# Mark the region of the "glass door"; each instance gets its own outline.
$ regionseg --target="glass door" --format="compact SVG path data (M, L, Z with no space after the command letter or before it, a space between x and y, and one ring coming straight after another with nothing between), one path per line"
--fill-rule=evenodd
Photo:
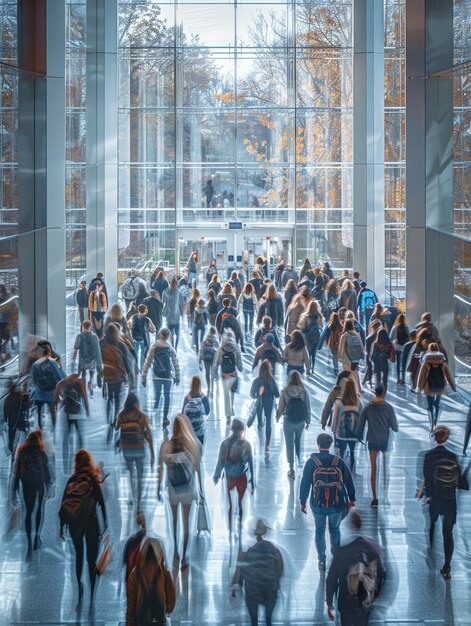
M204 276L207 268L212 259L215 258L219 276L223 281L227 273L227 243L226 239L220 238L211 238L201 237L197 239L185 239L180 236L179 243L179 267L180 273L186 265L193 251L197 252L200 271L199 279L204 280Z

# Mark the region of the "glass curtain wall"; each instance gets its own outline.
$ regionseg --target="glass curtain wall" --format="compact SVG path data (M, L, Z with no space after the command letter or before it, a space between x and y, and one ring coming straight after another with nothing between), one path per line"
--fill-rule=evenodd
M18 93L19 81L16 69L18 62L17 37L17 3L13 1L5 1L0 4L0 93L1 97L0 108L1 131L0 150L0 320L0 365L4 374L14 373L17 366L15 360L18 350L18 230L19 223L18 172Z
M405 41L406 35L405 12L405 0L384 0L385 39L384 60L385 92L385 124L384 128L385 136L385 255L386 289L393 298L405 298L406 239L405 222L405 190L406 168L405 158L406 146L405 139L406 129L405 118L406 80Z
M86 50L86 0L66 0L66 71L65 75L66 85L66 169L65 173L66 205L66 231L65 235L66 247L66 285L67 293L73 292L78 285L80 278L84 278L86 271Z
M336 267L352 266L352 1L314 0L310 2L249 3L243 2L119 2L119 267L123 270L162 259L175 263L175 225L195 225L195 236L202 235L208 222L224 227L229 220L242 220L249 225L296 225L298 258L330 259Z

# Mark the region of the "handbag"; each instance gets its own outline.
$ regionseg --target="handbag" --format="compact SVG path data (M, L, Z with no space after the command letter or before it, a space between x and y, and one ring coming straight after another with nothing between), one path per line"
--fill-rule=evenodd
M211 523L209 511L206 501L203 495L201 494L198 508L197 521L197 530L198 534L202 532L211 532Z
M100 542L99 550L96 563L96 572L99 576L103 575L107 568L111 559L112 547L111 541L110 537L109 532L105 532L102 536Z
M253 401L249 407L248 412L248 416L246 424L247 427L251 427L257 417L259 407L261 403L261 397L260 395L257 399Z

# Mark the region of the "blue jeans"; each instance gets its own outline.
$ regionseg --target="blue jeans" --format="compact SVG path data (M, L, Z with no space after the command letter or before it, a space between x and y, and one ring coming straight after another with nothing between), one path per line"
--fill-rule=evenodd
M154 391L155 389L154 407L157 408L159 404L162 391L164 396L164 409L163 411L164 419L167 419L170 407L170 395L173 381L169 379L154 379Z
M136 358L139 372L141 371L146 353L146 346L144 341L138 341L134 340L134 349L136 354Z
M196 272L189 271L188 276L188 281L190 289L196 288L196 280L197 276Z
M244 321L245 329L245 333L247 334L250 333L248 332L253 333L254 319L254 311L249 311L243 310Z
M343 518L343 513L341 509L335 509L330 512L313 510L313 514L315 523L315 542L319 561L326 561L326 542L325 535L326 531L327 517L329 520L329 528L331 548L332 555L334 553L336 548L340 547L340 524Z

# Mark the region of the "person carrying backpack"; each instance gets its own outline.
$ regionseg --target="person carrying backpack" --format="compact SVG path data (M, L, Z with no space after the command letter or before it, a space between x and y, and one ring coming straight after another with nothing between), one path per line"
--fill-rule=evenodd
M145 453L146 444L148 445L150 454L150 466L153 467L155 461L152 434L150 427L148 418L141 410L137 396L131 392L127 397L123 409L119 414L116 422L115 429L120 431L120 437L118 441L118 447L122 451L131 480L131 491L134 495L136 502L136 512L140 513L140 508L143 489L143 484Z
M241 354L237 346L233 332L228 330L223 333L221 343L214 360L213 371L215 381L220 369L221 375L224 398L224 408L227 421L230 421L231 416L234 415L233 410L235 393L238 391L239 385L237 370L242 372L243 368Z
M106 410L108 423L112 426L114 424L120 409L121 397L121 392L126 381L129 381L129 388L132 389L134 385L134 370L133 361L130 350L121 338L119 326L113 323L108 326L101 342L101 348L103 364L103 378L106 384L107 390L107 401Z
M138 370L141 371L144 360L149 348L150 341L149 334L153 334L156 330L153 323L147 315L148 311L146 305L140 304L137 308L137 313L131 317L128 324L130 329L137 361Z
M299 330L294 330L292 334L289 342L286 346L283 352L283 362L287 363L287 375L289 375L291 371L296 371L303 375L306 371L306 376L310 376L310 358L302 335Z
M82 280L84 281L80 281L80 285L75 294L75 299L77 306L79 317L80 325L82 325L84 320L88 318L88 290L86 285L86 281Z
M217 463L213 477L213 481L216 486L223 472L226 479L226 484L229 502L228 511L228 521L229 533L232 533L232 501L231 492L236 488L238 500L238 529L240 533L242 525L243 513L242 503L249 482L250 482L252 496L255 490L252 449L250 444L245 438L245 423L238 419L233 419L231 426L231 435L222 442L220 446Z
M274 346L281 350L281 346L278 335L276 330L273 326L271 318L268 316L264 316L262 320L261 325L256 332L254 339L254 344L257 348L266 342L266 338L269 333L274 337Z
M96 370L101 376L103 365L101 351L98 337L92 331L92 324L89 320L85 320L82 324L82 332L77 335L74 343L73 362L74 364L78 352L78 371L85 382L87 371L89 372L89 376L88 389L91 397L93 397L94 374Z
M219 345L216 328L214 326L210 326L207 334L200 347L199 358L199 367L201 371L203 365L205 374L205 378L207 386L208 397L211 399L212 395L214 374L213 369L215 358Z
M344 460L346 450L348 445L350 452L350 470L353 471L355 463L355 446L359 439L359 419L361 408L361 404L355 383L352 378L348 378L345 382L341 398L336 400L333 407L332 424L332 431L335 437L335 441L336 445L339 449L341 458Z
M84 425L89 415L89 406L84 381L77 373L73 373L62 380L57 385L53 399L53 403L56 404L61 400L61 412L64 417L63 421L65 426L63 445L63 457L65 472L67 473L71 471L70 463L69 446L72 434L72 429L75 429L77 436L77 445L73 452L84 447Z
M56 417L56 408L53 402L54 393L57 383L67 375L52 357L52 353L49 345L45 345L43 349L43 356L34 362L31 368L32 398L35 402L37 408L39 429L42 429L42 415L44 405L48 405L52 421L53 429L55 429Z
M142 384L145 388L148 369L152 368L152 372L154 385L154 409L158 409L162 391L164 396L163 421L162 425L165 430L169 424L168 415L170 408L170 396L173 383L178 386L180 382L180 372L179 363L175 349L170 344L170 329L162 328L156 341L149 351L142 372Z
M325 533L328 518L331 548L332 555L340 545L340 524L350 506L354 506L356 501L354 484L352 476L347 466L341 458L330 453L330 448L333 442L332 437L326 433L320 433L317 438L318 452L312 454L305 464L300 487L300 507L302 513L307 514L307 504L308 498L315 523L315 541L318 558L318 565L320 572L325 572L326 566L326 546Z
M338 352L338 360L342 363L343 368L352 372L352 377L356 381L358 392L361 392L361 384L358 371L359 362L364 358L364 347L359 333L355 331L353 321L349 319L345 321L343 334L341 335Z
M290 373L287 386L282 390L276 415L277 423L282 415L284 415L283 426L287 458L289 466L288 477L294 479L295 475L294 464L294 455L295 451L299 463L301 460L301 440L304 429L308 430L311 419L311 411L309 395L305 389L298 371L295 370Z
M252 626L258 626L258 605L264 606L266 626L272 626L272 616L278 597L280 582L284 569L283 559L280 551L275 544L265 540L264 537L269 529L262 519L258 519L253 533L257 542L247 550L239 555L238 565L232 581L232 596L236 596L236 585L244 586L245 592L245 599Z
M164 551L160 541L155 538L145 537L138 548L136 563L126 582L126 626L166 626L166 616L174 611L176 600L176 589L170 572L166 567Z
M86 546L86 556L88 568L91 592L91 600L93 601L97 572L96 565L99 549L100 537L107 528L107 522L106 509L100 483L100 470L95 465L89 452L83 449L76 452L74 472L66 484L63 495L59 512L60 526L59 539L64 540L64 527L67 526L73 542L76 556L76 577L78 588L78 599L77 610L81 606L83 595L83 585L81 580L84 552L84 539ZM101 531L97 513L98 505L101 510L102 518Z
M242 292L242 284L237 271L233 271L231 274L229 281L228 279L228 283L232 288L235 292L236 301L237 300L238 300Z
M185 396L181 412L188 417L193 429L195 437L199 440L202 446L204 445L205 431L205 416L209 415L210 411L210 406L208 398L202 391L202 386L200 376L193 376L191 382L190 392Z
M254 318L258 308L258 302L253 285L249 282L244 287L238 301L238 311L243 313L245 329L245 335L253 334L254 322Z
M324 319L316 300L312 300L309 304L306 310L299 319L298 326L303 336L310 358L310 368L311 372L314 372L315 362L316 355L321 334L321 330Z
M387 465L386 454L388 447L390 431L398 432L398 422L393 408L389 403L384 400L385 391L383 385L378 385L375 390L375 397L363 409L360 415L358 426L358 436L361 441L363 437L363 432L366 424L368 425L367 438L371 467L371 472L370 476L372 492L371 508L378 508L377 489L377 458L380 451L382 455L383 469L386 482L386 475Z
M340 614L342 626L367 626L369 619L373 601L378 597L385 578L385 569L382 550L378 544L359 534L362 523L360 515L355 510L349 515L349 520L358 535L349 543L340 547L334 555L326 580L326 595L327 613L330 620L335 621L333 600L335 595L337 596L337 607Z
M204 299L199 298L193 314L193 322L192 329L193 345L198 356L199 350L199 345L203 340L207 326L209 322L209 313L206 307Z
M365 329L369 326L370 319L375 309L375 305L379 302L377 295L373 290L367 287L367 283L364 281L360 281L360 290L357 297L358 311L360 322Z
M277 363L283 363L281 350L275 345L275 336L271 333L264 335L264 341L256 350L252 367L252 372L259 363L265 360L269 361L272 367L273 373L275 372L275 367Z
M216 320L217 314L220 309L220 307L217 301L215 292L213 289L209 289L207 293L207 298L206 307L208 311L209 317L209 322L211 326L214 326Z
M236 342L240 343L240 348L242 352L245 352L243 336L239 322L237 319L237 309L231 305L229 298L224 298L222 301L222 307L217 315L215 324L219 334L221 336L224 331L230 330L234 334Z
M430 523L429 534L430 547L433 547L435 525L439 517L443 517L442 529L445 560L440 572L445 580L451 580L451 562L454 548L453 535L453 528L456 522L457 508L456 493L457 489L469 490L467 475L467 469L463 474L456 455L445 447L450 435L450 430L445 426L440 426L434 429L432 435L436 442L437 446L425 454L423 464L423 472L424 478L423 489L419 491L419 497L424 495L429 506Z
M272 431L272 412L275 401L280 395L277 384L273 375L273 370L269 359L261 361L258 377L254 379L251 387L250 394L251 398L257 401L257 419L259 428L263 429L263 413L265 416L265 455L269 456L269 448Z
M394 346L396 353L397 384L405 384L401 371L402 369L402 359L404 346L409 340L409 329L407 325L405 315L401 312L396 318L390 332L389 336Z
M263 302L260 304L257 318L257 322L261 323L264 316L270 317L274 327L281 327L284 323L284 312L282 299L277 292L274 284L270 283L266 291L266 295L263 296Z
M181 555L181 571L185 572L188 568L187 550L189 538L189 520L192 506L194 502L198 505L201 489L200 464L201 458L201 445L194 435L193 429L187 417L178 413L173 423L172 437L162 443L159 454L157 497L161 500L161 490L164 478L163 471L166 467L166 485L172 518L173 536L175 549L174 558L174 563L177 567L180 561L178 527L179 507L182 511L183 543Z
M163 308L163 315L166 319L168 328L171 334L172 342L173 347L177 350L180 336L180 325L184 310L184 299L179 287L178 279L174 276L170 281L169 288L165 290L162 296Z
M388 332L382 327L378 332L376 338L372 344L370 350L370 360L373 367L376 378L376 386L383 385L386 394L389 371L389 362L395 363L396 357L396 352L393 344L389 338Z
M428 405L428 410L432 431L437 424L440 410L441 397L445 392L448 384L454 392L456 387L447 364L443 353L441 352L438 344L434 342L429 345L423 358L423 362L419 372L418 383L419 390L423 390L426 396Z
M32 558L33 543L32 538L32 519L34 510L36 506L34 550L40 549L41 543L40 534L43 510L43 501L52 484L52 480L47 456L43 442L41 430L31 432L17 451L13 472L11 501L15 503L20 483L22 487L22 493L26 511L25 522L28 550L27 548L26 562L30 562Z

